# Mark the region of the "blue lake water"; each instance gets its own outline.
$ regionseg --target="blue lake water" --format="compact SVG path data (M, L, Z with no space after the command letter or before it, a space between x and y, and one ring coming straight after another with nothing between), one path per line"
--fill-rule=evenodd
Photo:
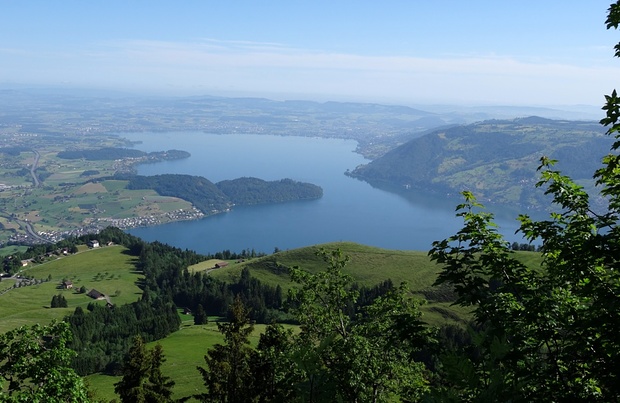
M120 134L133 141L143 141L135 148L146 151L184 150L193 154L187 159L138 166L138 173L142 175L169 173L187 174L203 176L213 182L247 176L270 180L286 178L317 184L324 189L324 197L318 200L246 207L235 207L232 211L198 220L172 223L154 227L132 229L128 232L147 241L158 241L204 253L215 252L227 249L237 252L247 249L270 253L277 247L283 250L335 241L350 241L384 248L406 250L429 250L432 241L446 238L460 229L463 222L455 216L454 206L461 201L417 194L409 198L374 188L370 184L345 176L344 172L368 161L354 151L357 143L349 140L263 135L215 135L196 132L169 133ZM496 220L508 241L521 240L513 234L517 226L516 215L502 216L500 211Z

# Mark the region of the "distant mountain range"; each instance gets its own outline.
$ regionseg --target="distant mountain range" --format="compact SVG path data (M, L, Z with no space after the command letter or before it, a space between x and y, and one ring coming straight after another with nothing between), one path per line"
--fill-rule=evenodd
M593 106L567 106L545 107L506 106L418 105L414 106L384 105L375 103L293 100L279 101L262 98L232 98L212 96L172 97L137 96L129 94L61 89L27 88L17 86L10 88L0 88L0 122L24 133L35 133L52 137L69 133L90 135L150 131L202 131L219 134L235 133L285 135L354 139L358 144L357 151L369 159L375 159L391 149L431 130L452 125L460 125L491 119L509 119L534 115L552 119L593 120L602 118L601 109Z
M507 205L528 209L544 209L549 203L542 190L534 188L540 177L536 171L541 157L546 156L558 160L557 169L592 190L593 186L592 174L600 165L601 159L609 150L612 142L601 125L595 122L552 120L539 117L529 117L510 120L492 120L435 130L421 137L413 139L390 151L381 157L348 173L351 176L367 181L375 186L403 192L429 191L454 197L464 190L471 190L482 202Z

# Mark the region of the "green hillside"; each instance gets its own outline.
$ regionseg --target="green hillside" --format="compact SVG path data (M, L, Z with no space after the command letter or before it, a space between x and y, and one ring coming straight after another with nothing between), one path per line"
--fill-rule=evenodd
M534 117L511 120L492 120L435 131L422 137L409 141L368 164L356 168L350 175L367 181L380 187L389 187L404 192L430 191L446 195L457 195L464 190L469 190L486 203L508 205L528 209L540 209L549 204L541 190L534 189L539 178L536 172L541 157L545 156L559 160L557 168L579 182L591 187L592 172L599 167L602 156L609 150L611 139L604 135L604 130L598 123L552 120Z
M346 255L351 257L344 270L348 274L352 276L360 285L372 286L386 279L391 278L395 284L406 280L412 289L418 290L429 286L433 283L438 270L437 266L428 259L426 252L390 250L348 242L336 242L283 251L222 269L212 271L211 275L226 281L232 281L239 276L243 268L248 267L251 271L252 275L267 283L278 284L285 290L295 285L290 283L286 268L296 266L311 272L317 272L325 269L326 263L316 254L320 249L331 250L340 249Z
M45 324L54 319L60 319L73 312L78 305L85 309L89 303L106 304L105 300L96 301L84 294L77 292L82 285L88 290L95 289L110 297L111 302L117 305L127 304L138 299L142 292L137 285L140 275L135 272L135 257L126 253L127 249L121 246L108 246L90 250L86 249L74 255L65 256L23 269L19 275L43 281L38 284L12 288L15 280L3 280L0 284L0 290L11 289L0 296L0 334L22 325ZM52 296L62 294L67 299L68 307L49 309ZM61 284L62 280L70 280L73 284L73 289L62 289Z
M257 278L262 282L272 285L280 285L285 291L295 286L288 277L287 268L296 266L313 273L326 269L326 263L316 254L321 248L329 251L339 249L351 258L343 271L353 277L354 281L363 286L371 287L389 278L396 285L405 282L415 296L428 301L422 308L425 322L436 325L455 321L459 322L467 318L470 313L457 306L451 306L455 295L446 287L433 287L440 267L430 260L426 252L393 250L385 249L348 242L331 243L300 248L288 251L284 251L238 264L231 265L224 268L210 271L211 276L229 282L237 281L243 269L248 267L252 276ZM532 252L514 252L524 264L535 265L540 262L540 255Z

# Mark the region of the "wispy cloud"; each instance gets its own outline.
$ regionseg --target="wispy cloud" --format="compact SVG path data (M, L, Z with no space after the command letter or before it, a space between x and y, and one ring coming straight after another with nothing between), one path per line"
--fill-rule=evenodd
M242 91L257 91L336 94L370 98L375 97L410 98L439 100L444 97L448 100L452 99L509 103L596 103L609 84L609 79L620 76L620 69L609 63L591 66L528 60L499 55L476 56L468 55L452 55L435 58L400 56L379 56L326 52L320 50L292 48L283 44L246 41L225 41L207 38L190 42L138 40L109 42L55 54L52 58L47 50L41 57L52 61L44 66L35 64L36 54L21 53L14 49L0 49L0 53L8 56L7 70L28 72L32 74L59 75L58 80L97 80L119 85L162 86L182 88L231 89Z

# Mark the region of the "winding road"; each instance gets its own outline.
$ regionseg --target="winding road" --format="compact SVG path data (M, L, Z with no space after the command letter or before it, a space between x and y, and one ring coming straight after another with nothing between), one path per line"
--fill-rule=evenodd
M51 244L52 242L40 236L35 232L33 227L31 223L30 222L22 221L16 221L19 223L20 227L25 228L26 232L31 236L36 239L42 242L47 244Z
M16 220L20 227L25 229L25 230L31 237L44 243L52 243L44 238L38 235L35 231L31 223L26 221ZM35 172L38 167L40 159L40 153L36 150L31 150L35 155L35 159L30 169L30 173L32 177L34 187L40 187L41 183L38 178Z
M38 151L34 150L31 151L35 154L35 160L31 167L30 172L33 179L33 181L34 187L38 187L40 186L40 182L35 172L38 166L40 158L40 155Z

